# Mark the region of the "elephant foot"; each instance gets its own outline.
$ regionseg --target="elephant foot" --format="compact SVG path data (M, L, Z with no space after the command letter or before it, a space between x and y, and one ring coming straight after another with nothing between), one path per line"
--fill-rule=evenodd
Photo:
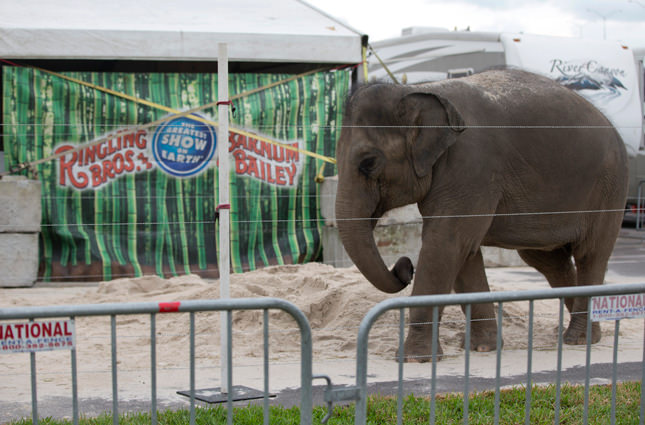
M421 338L417 335L408 335L404 345L404 362L409 363L422 363L431 362L433 358L432 353L432 337L425 336ZM437 342L436 358L439 362L443 356L443 351L440 343ZM400 357L397 349L397 359Z
M563 340L565 344L572 345L585 345L587 342L587 334L586 336L587 324L586 317L577 317L573 316L570 323L563 335ZM593 322L591 328L591 343L594 344L600 341L602 335L601 334L600 324L596 322Z
M473 332L471 335L470 349L473 351L482 352L486 352L495 351L497 348L497 332L482 332L481 333ZM465 335L462 339L462 349L465 348Z
M473 351L482 352L486 352L495 351L496 349L496 342L495 343L491 343L471 344Z

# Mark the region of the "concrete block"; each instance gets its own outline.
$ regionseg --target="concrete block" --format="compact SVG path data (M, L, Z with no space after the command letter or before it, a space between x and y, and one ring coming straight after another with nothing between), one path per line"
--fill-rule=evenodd
M421 225L413 226L405 225L378 226L374 232L374 236L377 248L387 266L391 267L401 256L408 256L416 267L418 258L418 254L420 246ZM322 231L323 255L323 263L339 267L351 267L353 264L340 240L337 227L329 226L325 226Z
M320 201L321 199L321 215L325 220L325 226L335 226L335 200L336 198L338 179L336 175L331 177L325 177L324 181L321 184Z
M0 233L0 287L20 287L31 286L37 281L38 259L38 233Z
M526 266L526 263L522 260L517 251L494 247L481 246L485 267L521 267Z
M23 176L5 176L0 181L0 233L13 233L36 232L40 232L41 216L41 183L37 180L30 180Z
M352 266L353 264L346 251L339 237L337 227L331 226L324 226L322 229L321 235L323 250L323 263L337 267L343 268Z

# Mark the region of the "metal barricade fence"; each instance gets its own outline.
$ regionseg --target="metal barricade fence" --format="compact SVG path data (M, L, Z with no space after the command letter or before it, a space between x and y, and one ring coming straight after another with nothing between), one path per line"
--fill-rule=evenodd
M464 377L463 406L464 424L468 424L470 352L470 316L472 304L485 303L498 303L497 312L497 338L494 423L498 425L500 418L500 380L501 374L503 305L508 302L529 301L526 397L525 406L525 423L530 424L531 395L532 387L533 304L535 300L560 299L558 333L555 414L554 423L559 423L562 367L564 300L571 297L589 297L589 311L591 311L592 297L645 293L645 284L622 284L550 289L422 296L390 299L379 303L369 311L362 321L359 329L357 345L357 357L356 388L345 388L335 396L327 397L334 400L356 400L355 424L364 425L367 419L367 387L368 345L369 333L376 320L386 312L392 310L400 310L399 350L398 397L397 423L402 424L403 393L405 314L405 309L417 307L428 307L433 309L432 325L433 329L429 424L435 424L436 379L437 375L437 344L439 308L443 306L458 305L465 305L466 324L464 344ZM588 424L588 412L590 381L591 325L592 321L588 320L587 332L584 412L583 423ZM616 420L617 349L620 320L616 320L614 339L612 377L613 390L611 404L612 425ZM645 391L641 390L641 401L640 424L645 424ZM645 365L645 336L644 334L643 363ZM643 369L641 382L645 381L645 366Z
M437 374L437 344L439 308L452 305L464 305L465 315L463 412L464 424L469 423L470 365L470 322L472 305L480 303L497 303L497 338L494 424L500 422L500 407L503 307L506 302L529 302L525 422L530 423L532 379L533 323L533 303L538 300L559 299L555 416L555 422L559 424L563 341L564 299L574 297L589 297L589 308L591 312L592 297L634 294L645 294L645 283L535 290L458 294L394 298L379 303L370 310L361 322L358 334L356 358L356 386L333 387L331 379L324 375L312 376L312 332L306 316L293 303L275 298L247 298L220 300L198 300L175 302L156 302L12 308L0 309L0 320L28 320L52 318L74 318L88 316L109 316L111 329L111 358L113 421L115 425L119 424L116 330L116 317L120 315L150 315L151 424L157 424L156 315L162 313L189 313L190 377L190 423L195 424L195 312L225 311L228 331L228 388L232 388L232 312L236 310L263 310L264 360L264 423L269 424L269 372L268 347L269 319L268 310L275 309L288 313L298 323L301 339L300 424L311 424L313 413L312 379L325 378L328 382L325 399L329 407L329 413L324 421L330 417L333 401L356 401L355 424L365 424L367 419L367 399L368 341L371 328L384 313L391 310L399 310L399 335L397 409L397 423L402 424L404 359L405 309L429 306L433 311L432 324L433 328L429 423L435 424L435 410ZM616 418L616 376L620 319L616 321L614 336L612 382L613 388L611 404L612 425ZM588 410L590 386L591 321L588 321L587 330L584 423L588 423ZM79 421L76 355L76 348L71 348L71 359L73 424ZM32 400L32 419L34 424L38 424L38 407L36 365L36 353L30 351ZM232 393L229 391L227 403L227 422L233 424ZM645 423L645 392L641 391L640 425ZM641 383L645 380L645 367L642 367ZM645 365L645 334L642 360Z
M113 421L115 425L119 423L118 385L117 372L116 317L120 315L150 314L151 400L151 421L153 425L157 423L157 393L156 336L156 315L160 313L188 313L190 317L189 327L190 361L190 423L195 424L195 312L225 311L227 319L228 357L227 377L228 383L227 388L232 389L232 326L231 313L235 310L263 310L264 314L264 393L263 397L264 411L264 423L269 424L268 390L269 376L268 341L269 320L268 310L281 310L289 314L298 324L301 338L301 377L300 424L307 425L312 424L312 342L311 329L305 315L293 304L284 300L273 298L239 298L222 300L194 300L188 301L104 304L11 308L0 309L0 320L29 320L31 324L35 319L56 318L74 318L86 316L109 316L111 320L111 358ZM76 348L72 347L71 352L72 397L73 424L78 424L79 420ZM38 407L36 365L36 352L30 351L31 376L32 420L34 425L38 424ZM233 424L232 391L228 391L227 404L227 422Z

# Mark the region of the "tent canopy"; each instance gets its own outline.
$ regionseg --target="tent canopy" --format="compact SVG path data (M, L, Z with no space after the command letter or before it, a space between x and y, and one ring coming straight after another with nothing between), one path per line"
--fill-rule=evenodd
M217 59L218 43L227 43L230 62L335 63L357 63L361 61L362 34L301 0L273 0L269 2L254 0L194 0L185 4L169 0L39 0L0 0L0 58L27 59L139 60L172 61L212 61Z

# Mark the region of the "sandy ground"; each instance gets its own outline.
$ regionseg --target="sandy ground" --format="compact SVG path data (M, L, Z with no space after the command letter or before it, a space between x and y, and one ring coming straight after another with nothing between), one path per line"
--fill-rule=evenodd
M328 374L335 384L355 384L356 339L360 321L375 304L391 296L380 292L371 286L355 268L338 269L325 265L313 263L299 266L279 266L231 276L232 297L277 297L293 302L308 316L313 333L314 374ZM196 276L184 276L166 280L148 276L135 279L123 279L91 285L58 287L43 285L21 289L0 289L0 307L153 301L157 302L219 298L219 281L206 281ZM110 321L107 317L76 318L79 396L83 400L112 400L111 372ZM188 314L157 315L158 396L161 406L185 406L188 400L175 392L189 389ZM117 320L118 397L121 403L150 399L149 316L119 316ZM234 384L263 389L262 311L241 311L233 314L233 340ZM276 311L270 313L270 390L277 393L300 386L300 339L296 324L288 315ZM5 403L0 422L30 413L31 392L28 354L0 354L0 402ZM41 415L47 415L48 401L71 406L70 351L37 353L38 395ZM528 302L504 304L502 376L523 375L527 369ZM398 312L391 312L381 318L370 333L368 382L397 380L398 367L394 359L398 341ZM196 317L196 341L197 389L220 387L219 313L199 313ZM556 363L558 301L537 301L535 307L532 372L555 370ZM464 317L459 307L448 307L444 313L440 335L446 358L437 365L438 376L464 376L464 354L461 346L464 330ZM488 269L487 273L492 291L548 288L545 279L529 267ZM643 320L623 320L620 325L619 362L639 362L643 355ZM592 363L612 362L614 322L602 322L603 338L592 350ZM471 353L470 373L473 378L495 376L495 353ZM565 346L562 367L570 368L584 364L586 348ZM412 380L430 377L430 365L426 364L405 364L405 379ZM641 276L627 276L610 272L607 276L607 283L642 282ZM81 404L81 412L90 416L106 409L104 405L96 407ZM71 408L63 416L71 416Z

